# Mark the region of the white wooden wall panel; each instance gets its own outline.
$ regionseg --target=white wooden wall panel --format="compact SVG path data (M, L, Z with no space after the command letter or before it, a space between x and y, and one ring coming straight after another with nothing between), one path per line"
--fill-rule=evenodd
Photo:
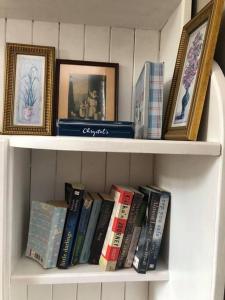
M109 59L109 55L110 35L110 28L108 27L89 26L85 26L85 53L84 58L85 60L100 61L107 62Z
M78 286L77 295L77 299L75 300L101 300L101 284L96 284L92 283L90 284L79 284Z
M45 201L54 200L55 180L56 180L55 176L56 172L56 151L51 151L33 150L32 153L32 157L31 180L31 188L30 197L31 201Z
M130 185L137 187L140 185L151 184L153 183L153 156L149 154L142 154L144 155L137 154L133 154L131 155L130 168L130 177L129 182L130 180Z
M6 40L7 42L20 43L31 44L32 42L32 21L26 20L20 20L8 19L7 21Z
M148 299L148 282L128 282L130 283L126 283L126 291L124 300L150 300L152 299Z
M5 65L5 45L6 37L5 33L6 29L5 19L0 19L0 132L2 132L3 127L3 123L4 97L4 83Z
M13 283L11 286L11 291L10 300L27 300L27 295L28 289L27 285L26 285L19 283Z
M33 26L33 44L38 45L51 46L56 48L56 57L57 57L59 41L59 24L57 23L44 22L34 21Z
M53 285L53 289L52 300L76 300L77 290L77 284L65 284L63 285Z
M28 296L27 300L52 300L52 286L50 285L29 285L28 288Z
M102 293L101 300L124 300L125 289L125 285L122 281L121 283L104 283L102 286Z
M59 42L59 58L75 60L81 60L83 59L84 51L84 25L79 25L60 23Z
M111 62L117 62L120 64L119 79L119 92L118 115L118 119L121 121L127 121L131 120L132 116L132 104L133 82L133 73L134 51L134 30L117 28L112 28L111 33L111 39L110 58Z

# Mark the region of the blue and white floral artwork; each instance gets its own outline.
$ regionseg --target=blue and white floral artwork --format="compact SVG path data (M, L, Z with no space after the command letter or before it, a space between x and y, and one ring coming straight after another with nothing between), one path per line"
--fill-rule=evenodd
M43 122L44 114L43 110L44 108L44 99L45 93L44 89L45 73L45 56L21 55L17 55L16 72L15 96L14 101L14 116L13 121L14 125L21 126L27 125L32 126L43 126Z
M199 69L203 48L204 43L207 29L208 22L204 22L201 26L191 33L189 40L184 64L183 71L181 78L180 86L178 92L176 104L173 117L172 123L172 127L176 127L187 126L189 115L191 105L193 97Z

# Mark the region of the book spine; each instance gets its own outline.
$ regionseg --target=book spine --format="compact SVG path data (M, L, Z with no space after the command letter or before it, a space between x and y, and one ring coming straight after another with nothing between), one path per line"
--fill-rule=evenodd
M96 226L100 211L102 202L101 200L94 200L94 201L88 226L83 246L79 260L80 263L87 263L90 256L90 251L91 245L93 238Z
M92 205L92 200L86 199L85 198L84 204L82 209L79 223L77 232L72 251L71 263L69 264L74 265L76 265L79 261L80 254L83 246L84 241L87 228L90 216Z
M131 241L127 255L124 265L125 268L129 268L132 267L133 262L135 253L139 239L140 234L142 225L143 224L147 206L147 199L145 196L141 204L140 210L136 217L134 230L133 232Z
M139 213L143 199L143 195L139 193L135 193L133 199L128 219L126 228L119 255L117 262L116 269L120 269L123 268L128 252L131 242L135 226L135 221L136 217Z
M56 267L62 237L63 231L66 215L66 208L54 208L55 212L52 221L51 231L49 240L47 256L47 268L52 268Z
M158 212L155 227L152 241L150 249L149 260L149 264L148 262L149 268L150 270L154 270L156 267L158 257L162 238L165 222L166 217L170 198L170 194L168 193L162 193L158 210Z
M134 267L137 271L139 273L145 274L148 268L149 254L151 243L153 236L156 221L157 215L160 199L160 193L156 193L152 190L151 195L150 203L148 203L149 207L149 212L148 217L146 221L146 224L142 226L140 237L138 244L137 250L135 255L133 265Z
M118 201L116 201L111 218L109 227L108 228L107 233L99 263L102 269L109 271L112 271L116 269L117 260L118 258L120 249L124 234L131 205L133 197L133 192L122 191L115 193L115 196L118 197Z
M92 264L98 264L106 234L113 208L115 202L111 201L103 200L101 209L96 229L94 235L93 241L91 246L91 250L89 259L89 263Z

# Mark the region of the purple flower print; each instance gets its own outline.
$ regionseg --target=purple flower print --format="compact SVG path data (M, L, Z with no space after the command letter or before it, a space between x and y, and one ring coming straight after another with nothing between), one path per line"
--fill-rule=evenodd
M199 31L196 35L192 44L187 54L187 64L184 72L183 81L182 81L184 86L186 90L188 90L197 72L199 64L199 60L203 43L203 34Z

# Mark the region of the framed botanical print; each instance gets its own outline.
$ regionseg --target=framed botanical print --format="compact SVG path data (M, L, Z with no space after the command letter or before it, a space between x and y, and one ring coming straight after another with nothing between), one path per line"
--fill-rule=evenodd
M118 79L119 65L114 63L109 63L85 61L57 60L56 65L56 112L55 119L62 119L93 120L101 120L114 121L117 117L117 106L118 84Z
M7 43L6 48L6 87L4 109L3 134L52 135L52 111L53 89L53 77L55 58L55 48L51 47Z
M165 139L184 140L196 140L197 138L209 79L211 71L212 64L219 28L222 15L224 0L216 0L210 2L189 22L184 26L182 34L176 63L168 103L164 125L164 129Z

